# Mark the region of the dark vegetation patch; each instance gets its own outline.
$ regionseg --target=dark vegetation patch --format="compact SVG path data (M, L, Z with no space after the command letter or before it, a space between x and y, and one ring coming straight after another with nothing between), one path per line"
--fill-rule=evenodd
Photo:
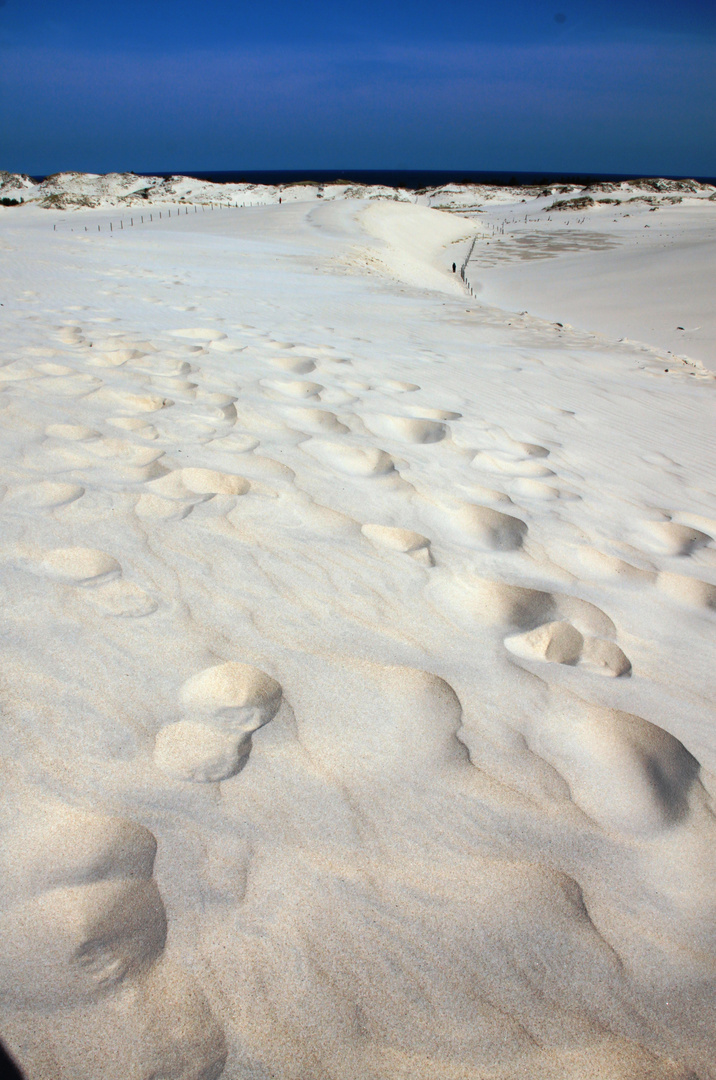
M546 208L547 211L556 210L562 211L586 209L596 205L594 199L589 196L582 195L571 199L562 200L558 200Z

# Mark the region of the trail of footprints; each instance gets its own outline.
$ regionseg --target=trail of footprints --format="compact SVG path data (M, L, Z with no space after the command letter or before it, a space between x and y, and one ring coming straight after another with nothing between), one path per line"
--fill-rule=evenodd
M2 510L9 516L45 515L50 525L41 534L69 538L85 504L100 492L130 501L139 529L226 528L227 543L276 531L294 559L306 537L340 539L367 560L400 559L418 575L428 602L471 625L491 626L513 664L559 665L618 678L630 675L631 663L617 642L618 628L600 608L577 596L506 580L530 577L530 514L539 520L540 507L579 502L579 493L560 481L551 449L485 424L481 446L465 446L453 435L460 413L411 401L421 388L410 381L362 379L353 361L326 347L274 342L245 327L232 339L219 330L188 328L148 342L118 332L99 339L74 322L57 330L58 356L29 354L0 368L8 437L23 440L23 470L6 478ZM179 1075L218 1078L226 1057L225 1037L201 992L166 956L166 913L152 874L156 844L151 832L129 821L58 805L36 805L23 795L5 850L23 853L5 868L14 893L1 918L13 949L0 964L3 991L32 1010L44 1009L63 1060L72 1060L72 1010L82 1009L86 1041L97 1035L103 1014L94 1007L115 993L127 993L124 1024L149 1031L138 1067L117 1043L112 1077L158 1075L169 1057ZM577 702L521 735L567 780L577 805L596 823L631 837L653 838L698 813L704 798L695 761L676 739L638 717ZM169 784L206 786L235 782L250 756L253 735L279 714L284 689L269 673L237 658L177 679L178 716L167 717L153 737L152 764ZM451 686L429 672L385 667L369 677L375 682L373 727L344 725L341 741L311 748L327 755L339 777L389 768L411 771L397 734L410 727L415 754L448 760L461 776L473 769L459 738L461 705ZM669 568L658 571L582 543L572 550L586 576L660 590L670 601L716 609L716 587L671 566L712 544L716 522L666 513L636 526L637 556L669 559ZM163 599L148 582L129 580L119 557L90 545L92 513L83 531L87 541L33 547L19 540L11 556L19 567L77 595L104 617L147 618L159 611ZM447 455L461 490L442 490L430 470L436 455ZM47 422L24 422L18 403L27 395L40 416L47 400ZM347 488L346 505L327 505L331 491ZM164 999L178 1004L170 1022L162 1013ZM36 947L22 951L30 933Z
M560 482L548 447L514 437L500 427L484 425L481 446L475 449L454 441L452 427L462 414L409 401L419 386L393 379L370 382L356 376L354 362L328 347L276 342L247 327L235 339L218 330L197 327L169 332L166 343L136 339L120 332L90 339L89 331L73 321L55 331L62 350L28 349L33 356L8 362L0 370L0 387L12 398L13 390L49 401L53 417L63 407L68 419L47 423L42 436L25 448L25 465L53 479L8 483L3 506L9 511L68 511L93 489L134 495L133 513L141 522L183 520L195 511L232 519L239 498L248 494L262 502L262 515L275 513L265 502L301 501L301 459L358 486L370 480L380 494L381 521L348 520L372 547L404 553L427 569L438 563L444 581L451 546L482 553L520 552L529 547L529 527L512 499L519 499L534 516L542 505L580 500L579 492ZM535 598L504 619L506 649L517 659L582 667L613 676L629 675L631 664L615 641L616 629L605 617L600 628L580 626L569 613L581 601L521 588ZM108 553L81 546L64 546L32 556L24 552L19 561L55 580L81 587L88 601L109 615L146 616L157 610L158 601L137 582L125 581L120 564ZM716 586L674 569L646 569L582 543L572 554L587 577L624 579L656 587L670 599L707 610L716 606ZM643 554L682 559L713 543L716 522L664 514L660 520L642 522L640 540ZM512 585L486 579L468 584L459 603L489 623L498 593L506 597L496 606L514 612ZM451 455L451 470L458 466L467 500L432 486L424 454ZM208 467L214 449L236 461L237 473ZM313 519L320 520L319 503L311 497ZM393 505L389 520L385 519L386 496ZM247 377L244 388L234 381L243 371ZM278 457L260 454L263 443ZM59 406L58 397L78 405ZM456 592L448 581L446 595Z
M93 1045L103 1047L103 1075L113 1080L161 1075L171 1061L172 1075L190 1080L218 1080L227 1059L227 1036L195 979L176 965L167 944L167 915L153 873L157 845L152 831L123 818L77 808L12 783L13 812L4 825L2 851L5 891L0 924L7 946L0 961L0 1003L8 1003L4 1026L14 1046L24 1047L23 1060L41 1074L92 1080ZM707 797L699 780L698 765L676 739L638 717L574 701L552 710L548 723L523 720L524 734L568 781L575 802L593 823L638 842L641 851L662 862L664 839L689 844L689 828L706 814ZM462 714L459 698L445 681L427 672L403 667L360 664L344 672L343 699L349 715L335 714L342 738L332 741L320 724L304 732L312 754L321 756L343 787L381 774L404 783L414 770L439 761L455 785L470 784L474 768L459 737ZM260 668L239 662L226 662L199 670L177 689L184 717L160 727L153 750L154 763L172 782L206 785L231 781L250 752L252 735L276 716L284 698L281 685ZM471 913L499 897L502 939L522 948L530 940L540 956L545 907L552 931L556 921L566 954L565 971L591 963L601 975L604 955L609 957L608 983L619 985L620 965L590 923L578 884L567 874L520 860L474 855L470 863ZM639 1049L640 1076L669 1080L686 1076L610 1031L611 1042L627 1057ZM373 705L360 724L348 723L356 680ZM364 940L354 962L376 967L370 944ZM501 1037L513 1022L510 1011L500 1011ZM518 973L512 961L501 978L511 984ZM511 1033L509 1046L521 1045L519 1034ZM528 914L531 938L521 923ZM354 991L362 976L354 971Z
M402 554L437 577L426 582L427 597L501 632L507 652L517 661L577 666L616 678L630 674L631 662L616 642L617 628L599 608L575 597L514 584L478 572L481 554L522 553L529 544L529 530L512 496L531 506L580 500L579 493L560 483L548 447L517 438L499 427L484 425L481 447L470 449L452 437L461 413L409 401L419 386L391 378L372 383L357 376L354 363L328 347L276 342L245 327L235 339L218 330L192 328L170 332L168 344L115 333L100 339L73 322L56 331L64 362L50 349L28 350L28 358L7 363L0 370L5 397L18 390L38 401L49 397L54 418L65 400L66 421L52 420L26 450L27 469L55 479L9 481L3 505L7 511L67 513L91 491L104 488L133 496L133 513L143 523L180 521L200 510L243 525L239 500L249 494L261 504L254 513L268 519L286 502L317 530L342 531L354 543L361 537L375 550ZM163 728L156 739L155 762L165 773L181 780L224 780L239 772L254 730L271 718L280 701L280 688L269 677L235 664L222 667L186 686L183 700L194 705L194 716ZM108 616L145 617L157 611L160 600L138 582L126 581L119 561L106 551L74 545L18 555L19 564L58 583L80 589L83 598ZM671 599L707 609L716 607L716 586L673 570L649 570L583 544L575 552L586 577L628 579L640 586L654 585ZM381 513L392 502L391 520L360 521L302 494L297 472L304 457L325 470L327 477L379 488ZM641 533L643 551L681 559L712 543L716 522L663 515L663 520L643 522ZM461 470L463 488L476 502L421 481L419 454L448 454ZM236 460L237 473L206 466L214 448ZM474 553L470 573L449 569L452 549ZM295 469L278 459L283 448L290 450ZM278 456L258 454L264 443ZM235 383L244 371L246 386Z

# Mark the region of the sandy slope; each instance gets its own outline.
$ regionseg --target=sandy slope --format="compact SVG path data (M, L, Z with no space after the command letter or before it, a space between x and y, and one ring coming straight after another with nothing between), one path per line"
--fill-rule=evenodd
M30 205L1 217L3 623L2 1034L34 1080L211 1080L673 1080L714 1078L715 731L714 727L716 574L713 407L716 378L695 364L664 365L658 342L637 345L476 304L448 270L465 257L476 223L420 207L315 201L182 217L107 235L103 208L65 218Z
M678 206L662 205L656 214L649 205L604 208L578 217L574 213L526 223L517 216L520 208L514 205L506 211L511 219L504 234L487 239L475 251L470 270L477 296L484 302L512 310L525 310L546 320L567 323L600 333L611 340L625 337L658 346L665 357L684 357L697 360L716 372L716 305L713 301L716 284L716 205L706 200L691 199ZM506 218L504 207L489 214L492 221Z

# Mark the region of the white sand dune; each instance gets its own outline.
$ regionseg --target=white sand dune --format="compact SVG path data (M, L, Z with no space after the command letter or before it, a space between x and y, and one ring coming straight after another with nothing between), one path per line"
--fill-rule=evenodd
M716 511L713 407L716 382L707 334L676 359L633 307L661 272L638 233L659 219L672 237L663 325L709 325L707 240L716 212L706 188L673 205L671 187L627 208L578 211L545 211L555 197L457 188L384 201L299 189L279 206L276 191L257 192L256 207L168 216L108 233L134 181L76 177L55 191L99 203L68 211L36 204L0 209L2 589L3 599L0 1034L31 1080L603 1080L713 1080L716 1075L716 715ZM477 301L455 274L477 236L466 272ZM10 177L0 193L38 188ZM577 279L597 282L584 303Z
M714 270L716 263L716 216L710 200L692 199L680 206L662 205L655 218L649 206L630 210L597 209L579 223L573 217L542 222L537 232L529 222L511 225L506 237L481 245L470 270L479 300L505 309L526 310L539 317L595 331L611 339L626 338L658 346L668 361L682 356L699 361L716 372L716 306L713 302ZM530 252L533 245L544 255L537 260Z

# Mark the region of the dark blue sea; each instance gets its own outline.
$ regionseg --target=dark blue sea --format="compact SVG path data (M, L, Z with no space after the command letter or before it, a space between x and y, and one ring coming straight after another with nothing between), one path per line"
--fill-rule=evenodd
M305 181L325 184L343 181L367 185L377 185L414 190L438 187L451 183L496 185L513 187L564 184L586 185L601 182L616 182L649 178L657 178L678 180L691 179L716 186L716 178L699 176L673 176L649 177L642 174L533 172L442 170L373 170L355 169L331 170L197 171L189 169L178 169L171 172L157 171L140 173L135 175L168 177L178 175L220 183L247 183L278 186ZM32 176L39 183L45 176Z
M483 184L515 186L530 186L560 183L585 185L589 183L643 179L645 174L625 174L474 171L454 170L366 170L360 169L324 170L240 171L195 171L188 169L169 173L161 172L140 174L162 176L183 175L219 183L248 183L272 185L282 185L305 181L328 183L343 180L361 184L382 185L417 190L429 187L437 187L450 183ZM666 179L695 179L704 183L716 184L716 178L699 177L670 176Z

